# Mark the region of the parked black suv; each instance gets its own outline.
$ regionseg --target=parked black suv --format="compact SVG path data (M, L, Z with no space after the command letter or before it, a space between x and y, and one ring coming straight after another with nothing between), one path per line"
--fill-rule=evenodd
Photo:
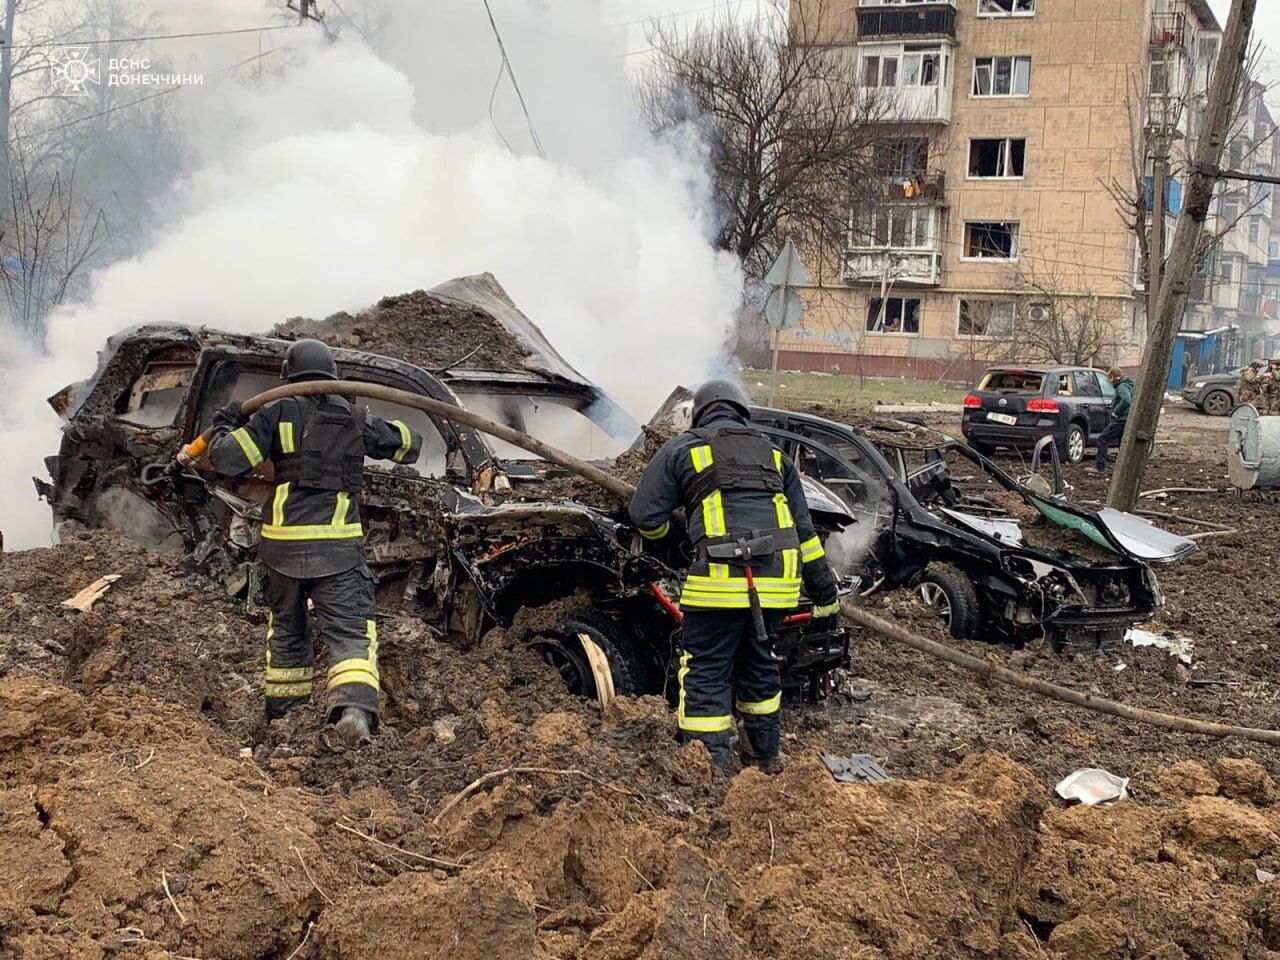
M987 453L999 446L1031 448L1042 437L1051 435L1068 463L1080 463L1108 421L1114 390L1104 372L1092 368L1065 366L1001 366L988 369L972 392L965 398L962 425L963 436L980 452Z

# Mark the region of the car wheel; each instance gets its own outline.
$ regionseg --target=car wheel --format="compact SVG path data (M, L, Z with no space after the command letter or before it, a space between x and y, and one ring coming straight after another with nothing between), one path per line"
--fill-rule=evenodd
M949 564L935 564L930 566L916 579L916 586L922 600L942 619L951 635L958 639L969 639L976 633L979 621L979 607L975 590L971 581L964 572Z
M645 694L644 671L631 639L619 624L594 609L582 608L571 612L562 617L552 636L543 637L537 646L542 658L559 672L570 692L576 695L591 698L596 696L595 679L578 635L585 634L603 651L609 664L615 693L628 696L639 696Z
M1068 463L1077 464L1084 461L1087 439L1083 429L1079 424L1073 423L1068 426L1064 439L1065 458Z
M1205 413L1211 416L1225 416L1229 414L1234 404L1230 393L1224 390L1214 390L1207 394L1202 401L1201 408Z

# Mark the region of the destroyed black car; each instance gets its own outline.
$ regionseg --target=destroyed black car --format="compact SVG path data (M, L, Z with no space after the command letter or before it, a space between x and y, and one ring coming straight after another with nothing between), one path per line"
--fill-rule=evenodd
M1022 642L1044 636L1056 647L1095 648L1117 643L1129 627L1148 618L1163 601L1151 564L1179 560L1197 548L1194 542L1159 529L1139 517L1111 509L1091 510L1064 497L1059 473L1052 483L1036 471L1023 484L975 450L951 437L920 425L896 421L872 421L854 426L810 415L758 408L752 418L795 460L801 472L840 494L858 521L826 542L834 564L858 571L867 590L912 586L939 615L954 636ZM1039 448L1053 454L1056 472L1056 452L1047 438ZM954 474L949 459L967 472Z
M468 643L494 624L519 626L522 612L554 603L555 617L528 616L528 629L574 691L591 696L597 687L582 638L588 638L606 655L616 692L636 694L669 691L679 623L677 570L633 547L634 531L613 512L569 499L523 499L522 489L547 470L522 451L498 449L474 430L410 409L373 401L368 406L377 416L405 421L424 436L423 456L413 467L367 464L362 506L370 567L377 577L379 606L385 610L406 606ZM257 596L258 506L271 490L270 462L241 478L215 478L207 472L165 472L182 442L208 427L217 408L275 386L288 340L148 325L112 337L92 378L63 390L49 401L65 420L60 452L46 460L51 482L35 481L59 525L115 528L150 546L182 552L192 568L218 579L235 595ZM616 453L629 418L596 387L568 367L490 278L479 278L420 295L421 301L484 310L510 335L520 362L428 370L389 357L343 348L334 351L342 378L386 385L472 408L584 455ZM844 630L828 622L815 624L803 608L785 626L779 643L788 691L815 697L830 688L830 676L847 658ZM852 518L837 500L816 511L832 530Z

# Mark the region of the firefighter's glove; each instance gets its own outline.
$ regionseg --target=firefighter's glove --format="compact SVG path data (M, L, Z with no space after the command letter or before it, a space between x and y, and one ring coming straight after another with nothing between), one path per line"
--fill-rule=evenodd
M229 430L233 430L245 425L248 421L242 410L240 402L236 401L231 401L216 412L212 421L214 428L225 428Z
M838 599L828 604L816 604L812 609L812 618L816 620L825 618L834 617L838 615L840 611L840 603Z

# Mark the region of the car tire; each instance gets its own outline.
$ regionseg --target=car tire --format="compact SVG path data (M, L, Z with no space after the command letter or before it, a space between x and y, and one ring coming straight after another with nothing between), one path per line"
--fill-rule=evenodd
M1230 393L1225 390L1214 390L1205 395L1201 403L1201 410L1206 414L1212 416L1227 416L1235 405Z
M644 670L631 638L620 624L593 608L579 608L563 616L550 637L546 637L537 645L542 658L559 672L571 693L590 698L596 697L595 682L578 634L586 634L603 651L609 663L615 694L637 697L645 693Z
M1087 436L1083 427L1077 423L1070 423L1067 428L1062 447L1064 461L1073 464L1078 464L1084 460L1087 443Z
M980 610L975 589L972 582L966 574L958 568L949 564L931 564L915 578L914 584L922 600L942 618L952 636L958 639L969 639L977 633L980 616Z

